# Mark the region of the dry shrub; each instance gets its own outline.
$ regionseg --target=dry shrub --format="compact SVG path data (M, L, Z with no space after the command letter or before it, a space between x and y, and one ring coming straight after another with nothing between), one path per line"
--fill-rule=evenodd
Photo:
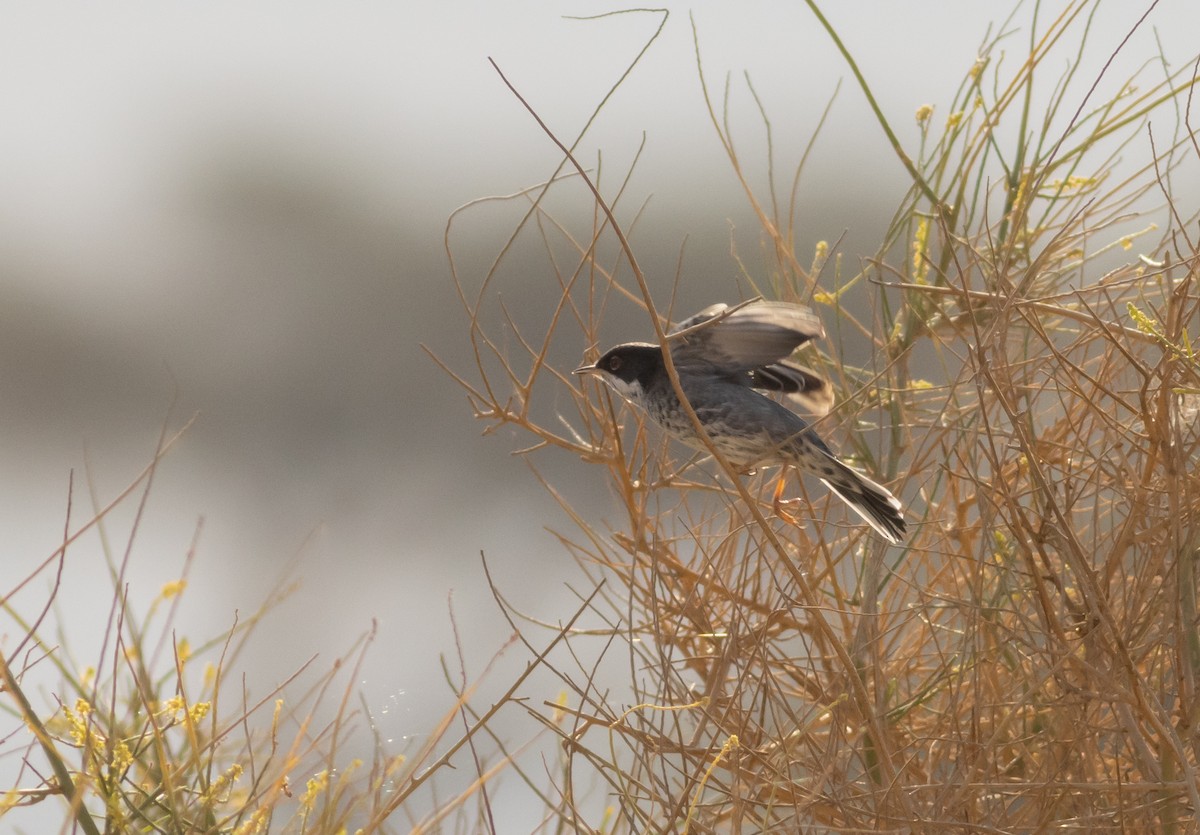
M561 737L561 769L551 777L550 827L611 831L1173 831L1188 827L1199 806L1196 571L1200 490L1193 473L1200 431L1200 368L1190 336L1200 330L1196 222L1174 203L1171 185L1200 161L1192 120L1193 67L1117 91L1097 105L1101 79L1080 90L1074 64L1046 97L1041 78L1047 55L1077 46L1093 5L1075 2L1030 41L1027 59L1004 76L990 40L965 78L940 132L922 109L920 153L905 153L872 97L870 102L913 180L876 255L852 274L821 245L811 260L796 253L788 208L746 192L762 223L771 295L813 303L842 339L872 345L870 368L847 365L840 346L806 360L826 368L840 387L840 407L819 427L905 501L913 531L904 546L888 548L822 492L810 495L811 524L794 528L769 515L770 474L743 478L698 455L689 458L602 387L580 387L553 361L559 346L605 347L603 315L628 300L645 307L661 340L664 321L628 245L598 186L595 225L584 235L547 210L550 189L583 195L577 176L508 196L525 211L511 238L478 283L455 271L478 361L471 375L454 374L488 428L516 427L534 468L547 447L579 458L579 478L606 479L621 512L604 523L586 517L549 481L575 529L558 537L598 589L588 602L590 622L561 632L570 654L538 657L562 679L568 699L533 712ZM511 247L531 241L544 248L547 275L557 280L558 304L535 333L497 304ZM1179 129L1164 142L1146 120L1173 104ZM712 118L739 177L744 175L726 122ZM618 682L608 661L623 653L628 674ZM598 782L607 796L602 810L588 790ZM628 188L628 175L611 194L616 205ZM1130 172L1122 154L1148 161ZM455 214L446 235L453 258Z

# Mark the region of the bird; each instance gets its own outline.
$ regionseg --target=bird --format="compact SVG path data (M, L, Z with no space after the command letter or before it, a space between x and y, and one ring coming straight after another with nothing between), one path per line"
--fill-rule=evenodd
M825 335L819 318L810 308L799 304L758 299L737 305L713 304L670 329L665 340L682 390L712 444L733 467L746 471L760 466L783 465L775 493L775 510L781 517L794 522L779 507L789 466L814 475L887 541L898 545L908 529L899 500L884 487L842 461L794 409L801 408L818 416L829 412L834 400L831 384L815 372L788 359L799 346ZM639 407L671 436L694 448L709 451L675 393L659 343L630 342L614 346L592 363L575 368L573 374L597 377L628 401ZM787 405L773 399L762 392L781 394Z

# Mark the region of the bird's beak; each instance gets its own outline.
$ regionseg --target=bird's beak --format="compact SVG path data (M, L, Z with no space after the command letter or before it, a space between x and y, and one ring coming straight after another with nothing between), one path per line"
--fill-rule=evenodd
M596 374L600 373L600 369L594 364L590 364L581 366L573 371L572 373L576 375Z

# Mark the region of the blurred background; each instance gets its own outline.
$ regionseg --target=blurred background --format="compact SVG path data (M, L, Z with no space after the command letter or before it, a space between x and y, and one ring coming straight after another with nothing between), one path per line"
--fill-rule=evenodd
M250 687L264 693L316 652L328 663L376 620L379 632L360 685L387 739L418 734L451 703L437 657L452 650L451 597L470 673L476 673L508 634L482 577L480 551L514 604L549 622L571 615L580 572L544 527L569 523L512 451L524 442L504 432L483 438L461 392L418 347L424 343L455 369L470 371L465 321L449 278L443 235L448 214L469 200L534 185L554 172L560 156L486 62L491 56L555 131L570 141L659 23L648 13L572 20L620 8L612 3L530 1L501 3L5 4L0 39L0 517L6 578L21 578L55 550L66 524L69 473L76 472L72 530L126 486L149 463L162 427L197 420L159 469L130 554L129 591L135 607L178 576L202 519L180 630L198 641L254 610L284 574L301 586L262 628ZM870 254L908 183L843 61L811 13L800 4L748 2L674 7L663 33L602 113L580 154L623 173L645 139L622 217L646 202L633 242L654 287L666 299L685 238L679 313L737 296L731 239L753 251L758 228L709 122L697 75L692 14L708 81L719 101L730 78L731 124L756 186L766 186L764 133L742 73L748 73L771 119L777 160L785 185L839 80L843 85L802 180L798 229L803 263L817 240L837 240L851 264ZM1006 25L996 4L840 2L825 8L904 143L916 147L915 109L932 103L939 125L989 26L1013 29L1013 62L1026 53L1032 9L1019 9ZM104 546L119 560L127 547L136 503L70 549L59 614L82 660L110 609ZM1187 61L1200 23L1194 0L1164 0L1111 71L1113 85L1159 54ZM521 217L518 208L473 211L457 229L455 255L476 280ZM1114 2L1097 13L1081 79L1090 82L1145 8ZM582 484L583 510L602 517L612 506L582 461L542 460L560 477ZM558 291L543 258L533 258L523 284L504 288L523 305L553 305ZM559 187L555 203L590 230L591 196L578 184ZM646 325L633 317L613 324L607 343L646 336ZM25 589L13 604L36 612L49 579ZM1125 152L1133 166L1149 160L1149 144L1135 141ZM572 364L587 346L579 343L561 361ZM1046 20L1063 5L1041 4Z

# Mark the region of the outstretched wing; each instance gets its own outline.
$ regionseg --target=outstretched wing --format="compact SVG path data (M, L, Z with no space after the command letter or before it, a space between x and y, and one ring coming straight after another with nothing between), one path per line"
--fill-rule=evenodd
M833 388L830 382L809 368L784 359L780 362L750 370L750 384L752 388L784 395L784 402L791 408L810 415L823 416L831 411L835 400Z
M786 360L800 345L825 335L820 320L808 307L789 303L758 300L733 308L723 303L712 305L678 324L668 335L672 359L681 370L712 371L724 374L748 373L747 385L757 389L784 394L791 405L811 414L824 415L833 405L832 385L809 369Z
M808 307L794 304L760 300L732 308L723 303L713 305L680 323L669 335L671 355L676 365L685 368L715 367L725 371L747 371L769 365L787 357L798 347L811 339L823 337L824 331L819 319Z

